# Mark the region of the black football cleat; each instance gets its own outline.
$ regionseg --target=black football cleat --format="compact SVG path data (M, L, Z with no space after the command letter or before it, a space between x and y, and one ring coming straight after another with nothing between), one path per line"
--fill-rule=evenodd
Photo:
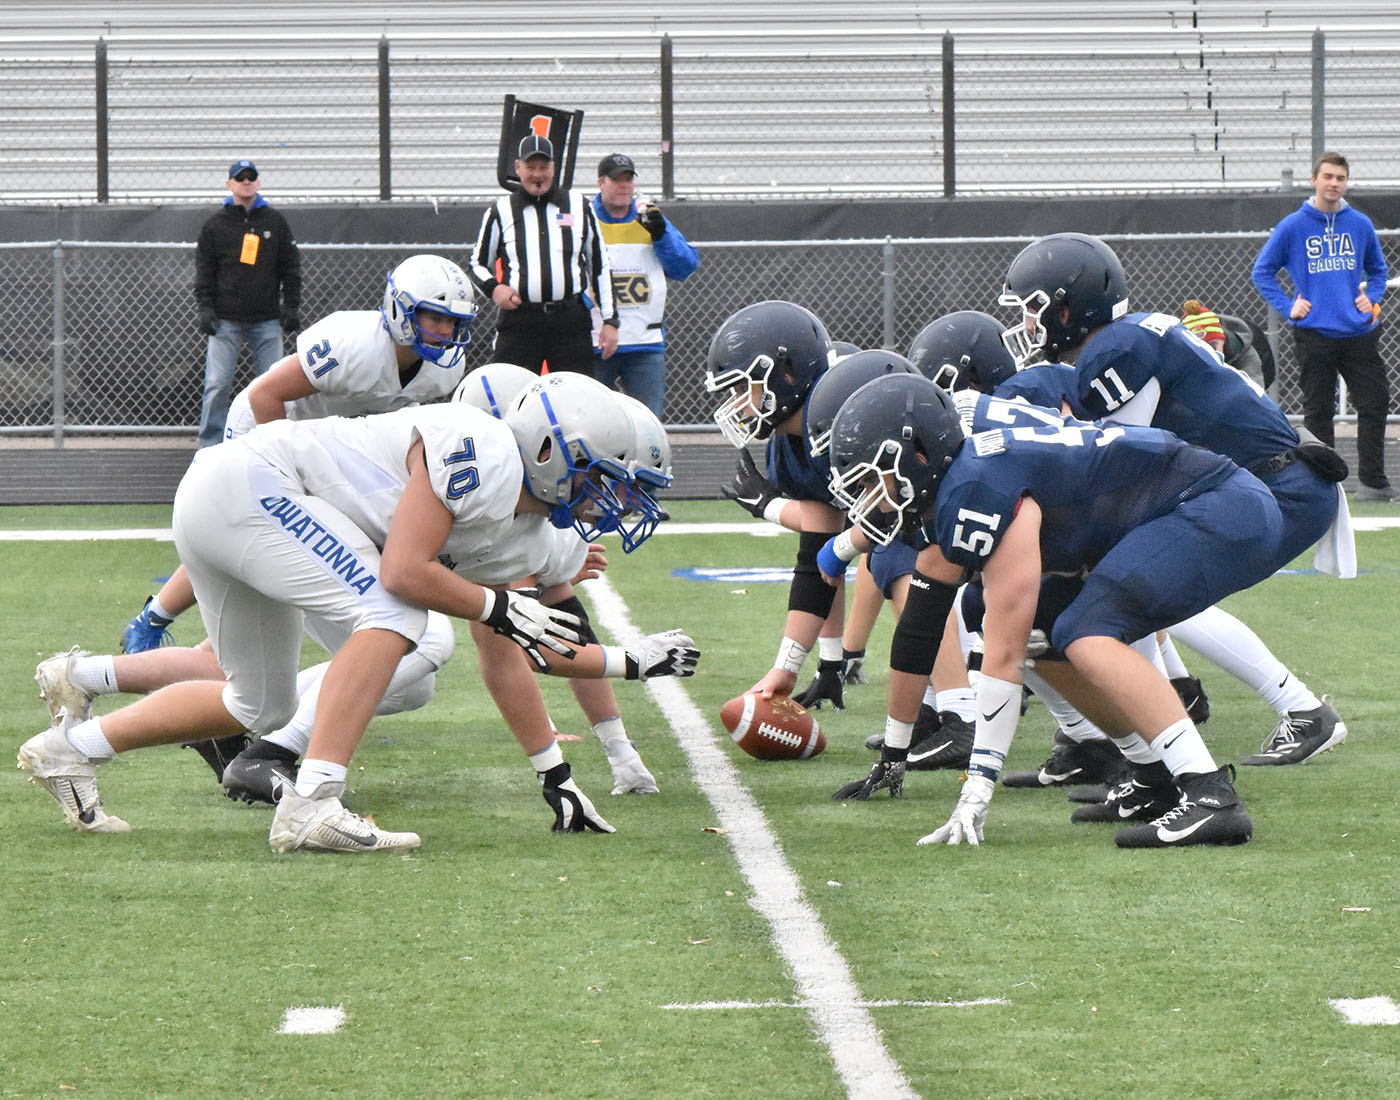
M1242 758L1241 765L1282 765L1303 763L1344 742L1347 735L1347 728L1337 712L1330 704L1330 697L1324 696L1319 707L1312 710L1291 712L1279 722L1259 753Z
M965 769L969 762L973 744L975 730L973 725L952 712L937 712L937 722L925 721L922 729L917 721L907 758L907 769L912 770Z
M1234 768L1227 764L1213 772L1177 777L1183 793L1181 802L1158 818L1123 830L1116 835L1115 842L1119 848L1164 848L1206 844L1217 845L1235 845L1250 841L1252 834L1252 822L1233 788Z
M239 733L216 739L211 739L182 743L181 747L195 750L207 763L220 781L228 764L251 744L251 738L246 734Z
M280 799L284 787L294 785L298 772L297 756L289 750L279 745L259 741L238 755L225 770L223 778L224 793L231 799L249 804L261 803L276 805Z
M1111 785L1126 777L1127 763L1116 745L1110 740L1103 738L1076 742L1060 730L1056 731L1051 755L1039 770L1006 771L1001 778L1001 786L1017 788L1034 788L1103 783Z

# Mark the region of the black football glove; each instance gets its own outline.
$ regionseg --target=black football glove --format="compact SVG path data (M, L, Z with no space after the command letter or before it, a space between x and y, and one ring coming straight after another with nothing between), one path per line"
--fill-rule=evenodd
M289 334L299 331L301 327L299 311L291 308L284 308L280 317L280 325L284 332Z
M907 750L897 750L886 747L881 750L881 758L871 769L866 778L845 785L833 794L833 800L867 800L878 790L887 788L892 798L902 798L906 764L904 760Z
M555 818L551 830L555 832L583 832L587 830L603 833L614 833L616 829L600 816L591 801L576 785L572 779L568 762L563 762L544 772L537 774L542 786L542 796L554 812Z
M868 680L864 674L865 650L854 651L844 650L843 655L842 681L848 685L868 684Z
M819 661L818 672L810 684L800 693L791 697L798 703L808 709L820 709L829 701L837 711L844 710L843 687L843 661L840 659Z
M654 242L664 236L666 223L664 218L655 202L647 202L638 214L638 222L649 234Z
M218 318L213 307L201 307L198 312L196 323L197 331L207 335L215 335L218 325Z
M734 501L755 517L762 519L767 505L779 495L757 468L753 458L747 450L741 450L734 478L731 482L721 487L721 494Z

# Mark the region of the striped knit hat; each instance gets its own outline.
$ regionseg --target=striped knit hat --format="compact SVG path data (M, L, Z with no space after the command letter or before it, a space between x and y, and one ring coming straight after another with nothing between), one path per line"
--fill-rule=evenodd
M1200 338L1208 342L1225 339L1225 332L1217 314L1209 310L1198 300L1187 300L1182 307L1182 323Z

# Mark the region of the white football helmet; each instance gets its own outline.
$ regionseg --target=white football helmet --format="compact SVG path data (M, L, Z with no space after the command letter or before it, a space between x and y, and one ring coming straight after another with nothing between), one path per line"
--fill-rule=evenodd
M452 400L469 404L502 419L522 390L540 380L540 376L522 367L510 363L498 362L485 364L469 372L453 391Z
M389 273L380 311L391 337L397 345L411 345L422 359L448 369L457 367L470 340L470 326L476 312L474 289L460 266L443 257L430 254L419 254L408 258ZM420 310L453 317L455 323L451 336L446 340L424 333L417 317Z
M515 435L524 465L526 491L550 508L550 521L556 528L574 528L585 539L618 530L624 509L627 490L633 479L630 468L637 437L616 393L594 379L575 373L557 373L544 376L522 391L503 418ZM585 502L592 506L580 517L574 511Z
M654 490L668 488L672 483L671 448L663 426L651 409L635 398L619 393L618 398L631 422L636 441L630 465L633 481L627 488L625 502L627 517L636 519L621 526L620 531L624 552L631 553L649 537L668 515L655 499Z

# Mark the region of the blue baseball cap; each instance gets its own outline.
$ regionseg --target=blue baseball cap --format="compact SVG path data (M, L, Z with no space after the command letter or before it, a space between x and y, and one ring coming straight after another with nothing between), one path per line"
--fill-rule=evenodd
M258 170L252 161L247 159L241 159L234 162L231 166L228 173L228 178L232 179L243 172L251 172L255 180L258 176Z

